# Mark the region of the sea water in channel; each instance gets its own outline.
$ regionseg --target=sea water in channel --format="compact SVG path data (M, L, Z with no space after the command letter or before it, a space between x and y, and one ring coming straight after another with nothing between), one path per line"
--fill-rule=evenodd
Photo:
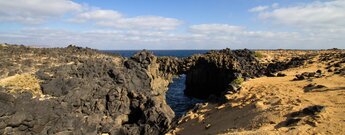
M185 111L187 111L197 103L200 103L205 101L194 98L191 98L184 95L186 76L187 75L181 75L176 78L174 78L172 83L168 86L168 90L166 94L166 100L167 104L171 107L177 117L181 116L187 112ZM181 58L184 57L188 57L194 54L203 54L209 51L207 50L148 50L151 51L154 55L159 56L172 56ZM106 50L103 52L109 53L116 54L120 55L124 57L130 57L139 51L133 50Z

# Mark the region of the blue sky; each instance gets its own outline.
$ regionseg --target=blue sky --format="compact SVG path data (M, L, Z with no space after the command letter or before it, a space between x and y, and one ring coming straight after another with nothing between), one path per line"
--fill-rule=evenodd
M159 1L155 0L136 1L132 0L34 0L12 0L10 1L0 1L0 43L9 43L53 47L63 47L69 44L100 49L219 49L228 47L235 49L243 48L258 49L275 49L279 48L294 49L308 49L345 48L345 0L322 0L318 1L306 0L202 0L195 1L177 0L171 1L163 0Z

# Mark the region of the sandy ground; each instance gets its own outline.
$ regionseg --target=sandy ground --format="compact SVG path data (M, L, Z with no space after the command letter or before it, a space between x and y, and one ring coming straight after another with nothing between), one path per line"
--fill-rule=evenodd
M195 112L190 111L179 123L179 125L172 131L168 134L187 135L220 134L312 134L345 134L345 76L335 75L332 72L328 73L325 69L326 64L317 62L315 58L315 63L302 67L290 69L283 71L287 76L283 77L263 77L249 80L243 84L240 93L226 95L229 101L223 104L216 104L206 103L199 109ZM319 69L322 70L325 76L320 78L315 78L298 81L292 81L296 74L300 74L304 72L314 72ZM297 113L305 108L314 105L320 105L325 107L320 113L309 115L301 113ZM305 86L311 84L327 86L324 88L318 88L305 93ZM297 119L299 121L293 121Z

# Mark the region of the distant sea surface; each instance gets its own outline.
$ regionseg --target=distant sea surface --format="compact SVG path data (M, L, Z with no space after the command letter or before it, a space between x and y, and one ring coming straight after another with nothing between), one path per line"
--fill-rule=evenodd
M182 57L186 57L190 56L194 54L203 54L209 51L210 50L147 50L153 53L154 55L159 56L167 56ZM103 52L115 54L118 54L124 57L130 57L134 55L136 53L140 51L141 50L103 50Z
M191 98L184 95L185 85L186 75L181 75L177 77L179 78L174 78L172 83L168 86L168 90L166 94L166 99L167 103L172 109L177 117L184 115L189 109L193 107L196 103L201 103L205 101L194 98ZM159 56L172 56L181 58L182 57L188 57L194 54L203 54L209 51L210 50L147 50L153 52L154 55ZM114 54L118 54L124 57L130 57L132 56L136 53L140 51L141 50L106 50L103 52Z

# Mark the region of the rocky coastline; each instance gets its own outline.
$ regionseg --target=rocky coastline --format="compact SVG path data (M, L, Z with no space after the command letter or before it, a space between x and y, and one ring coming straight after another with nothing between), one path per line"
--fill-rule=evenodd
M252 50L232 50L228 49L213 51L200 55L195 55L186 58L166 57L157 57L145 50L141 51L129 58L107 54L94 49L77 47L72 45L65 48L36 48L14 45L0 45L0 107L0 134L131 134L144 134L155 135L167 133L176 121L174 113L165 100L165 94L169 84L174 76L181 74L187 74L185 95L193 97L215 101L224 101L224 93L235 93L240 90L241 82L257 77L273 75L282 70L302 66L316 56L309 54L298 55L287 60L268 60L262 61ZM22 84L14 84L10 82L21 82Z

